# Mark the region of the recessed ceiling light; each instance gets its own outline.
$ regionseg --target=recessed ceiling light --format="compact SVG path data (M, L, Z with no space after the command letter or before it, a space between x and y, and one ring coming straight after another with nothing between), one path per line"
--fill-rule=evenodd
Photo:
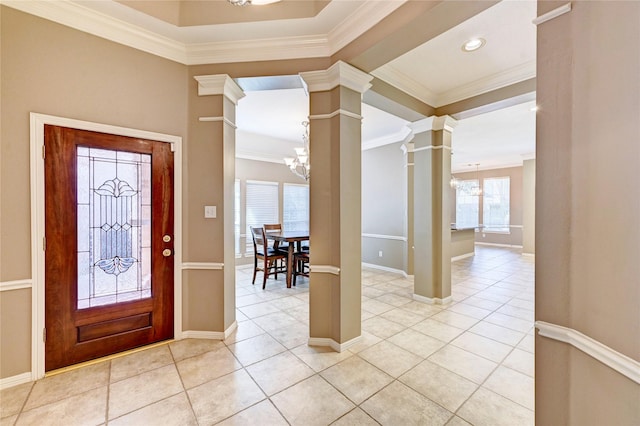
M474 38L465 42L462 46L462 50L466 52L471 52L477 50L483 46L487 42L482 38Z

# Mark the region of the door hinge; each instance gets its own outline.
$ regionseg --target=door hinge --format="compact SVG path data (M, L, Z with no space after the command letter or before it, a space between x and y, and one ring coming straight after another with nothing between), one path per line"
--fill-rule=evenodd
M46 149L44 143L42 146L42 158L45 159L46 155Z
M43 237L43 251L46 251L46 237Z
M46 342L46 328L43 328L43 342Z

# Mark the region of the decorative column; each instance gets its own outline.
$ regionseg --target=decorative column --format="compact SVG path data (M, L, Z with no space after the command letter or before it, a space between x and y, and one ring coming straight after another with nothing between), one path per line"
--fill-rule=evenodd
M404 252L405 265L404 266L405 273L410 277L414 275L414 146L413 142L406 141L401 147L405 155L405 162L407 189L406 200L407 199L405 233L407 239ZM411 133L407 139L410 140L414 137Z
M523 161L523 188L522 192L523 200L523 234L522 232L523 247L522 251L523 255L535 255L535 191L536 169L536 162L535 158L528 158Z
M430 117L408 125L413 130L414 178L414 299L431 304L445 304L451 301L450 200L451 154L451 133L457 122L449 116Z
M185 236L183 274L183 337L214 338L224 339L236 328L235 313L235 275L234 230L235 142L235 122L237 101L245 95L238 85L227 75L193 76L198 83L196 96L192 93L190 100L190 134L187 153L189 167L186 171L186 204L184 208L188 231Z
M310 334L309 345L328 346L339 352L345 350L360 339L361 333L361 116L361 94L369 88L372 77L343 62L337 62L327 70L300 73L307 85L310 98L310 248Z

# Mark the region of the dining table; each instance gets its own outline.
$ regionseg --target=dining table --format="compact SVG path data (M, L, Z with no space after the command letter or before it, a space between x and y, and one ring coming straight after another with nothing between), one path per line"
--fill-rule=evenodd
M291 288L294 263L294 249L301 251L301 242L309 240L309 230L302 231L288 230L284 230L282 231L265 233L267 240L271 240L280 243L288 242L287 257L286 282L287 288Z

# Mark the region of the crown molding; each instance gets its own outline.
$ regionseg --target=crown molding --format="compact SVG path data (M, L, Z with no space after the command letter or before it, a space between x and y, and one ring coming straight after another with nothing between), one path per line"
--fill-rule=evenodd
M301 77L307 85L309 92L328 91L340 85L346 87L359 93L363 93L371 87L372 76L342 61L338 61L326 70L305 72L300 73Z
M404 127L403 129L393 134L387 135L367 141L362 143L362 151L372 149L386 145L397 143L404 142L407 136L411 131L408 127Z
M458 87L440 95L438 98L438 107L485 93L504 87L523 81L527 80L536 76L536 61L532 60L484 78L479 79Z
M395 68L391 65L387 64L371 72L372 75L399 89L421 101L427 104L435 107L438 100L438 95L423 85Z
M417 134L429 131L448 130L446 131L452 132L457 125L458 121L447 115L438 117L434 116L428 117L418 121L411 123L407 125L413 134Z
M331 56L353 41L358 37L370 29L405 3L407 0L383 1L367 1L353 13L345 18L345 19L328 33L328 45Z
M236 106L239 99L245 96L244 92L235 81L225 74L220 74L218 75L212 75L194 76L194 78L198 83L198 96L215 95L223 95L231 100Z
M184 43L87 7L79 3L70 1L32 0L0 0L0 4L112 41L164 58L187 65L293 59L323 57L329 57L371 28L403 4L406 0L384 2L368 0L359 8L326 34L321 34L263 39L202 43ZM180 33L180 27L173 27Z
M437 94L431 91L423 85L389 65L386 65L372 72L374 76L428 104L436 108L488 92L520 82L527 80L536 76L536 61L533 60L489 76L484 78L478 79L443 93Z
M571 2L565 4L542 15L534 19L532 23L537 26L548 21L564 14L570 12L572 7Z
M327 57L332 54L329 48L329 42L327 37L314 35L310 36L286 37L281 38L218 42L191 44L185 46L186 65L194 65L218 63L226 63L281 60L306 58Z
M185 64L187 63L187 53L185 44L165 37L153 32L114 18L91 9L74 2L66 1L34 0L25 1L15 0L0 0L0 4L70 27L74 29L112 41L161 57Z

